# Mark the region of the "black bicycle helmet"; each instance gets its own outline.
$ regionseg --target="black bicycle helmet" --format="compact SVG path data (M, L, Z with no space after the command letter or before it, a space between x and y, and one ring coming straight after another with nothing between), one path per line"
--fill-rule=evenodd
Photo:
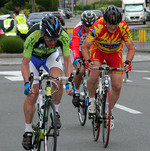
M121 13L117 7L113 5L109 6L105 9L103 17L104 17L104 20L110 24L115 25L121 22L122 18L122 14Z
M46 14L44 18L42 19L41 23L40 27L41 25L41 30L45 36L49 37L50 38L58 38L61 34L62 30L62 26L58 18L54 16L51 14Z
M92 26L96 20L97 16L96 18L96 14L92 11L84 11L81 16L81 20L84 25L88 26Z

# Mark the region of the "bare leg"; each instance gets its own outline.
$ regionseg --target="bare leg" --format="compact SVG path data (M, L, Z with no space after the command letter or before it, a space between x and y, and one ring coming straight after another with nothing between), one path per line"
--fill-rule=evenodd
M52 99L53 97L54 104L60 104L61 99L63 94L63 85L62 81L55 81L58 85L59 86L59 90L55 93L53 94ZM50 69L49 74L50 75L56 77L57 77L62 75L62 73L61 69L57 68L58 67L54 67ZM55 90L55 87L54 88Z
M121 74L111 74L111 85L112 87L110 95L111 101L111 109L115 108L114 107L114 106L119 98L121 90L123 78L123 75Z
M84 73L84 68L85 67L81 66L80 71L78 75L75 75L74 79L75 89L77 89L78 91L82 78L82 77ZM75 66L76 72L78 70L77 66L76 68Z
M91 73L89 81L87 82L87 86L89 93L89 97L92 98L95 96L95 92L97 87L97 84L99 79L100 71L98 70L92 70ZM100 63L98 62L94 62L94 65L92 66L100 66Z

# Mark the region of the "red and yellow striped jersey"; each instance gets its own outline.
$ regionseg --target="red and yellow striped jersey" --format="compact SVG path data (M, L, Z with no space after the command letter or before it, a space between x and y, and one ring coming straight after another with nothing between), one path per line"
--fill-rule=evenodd
M111 53L116 52L122 49L123 45L123 41L126 42L130 42L128 41L132 40L132 36L129 28L127 24L122 20L119 24L118 28L116 32L112 34L113 33L109 33L105 25L104 18L100 18L102 19L97 20L93 25L90 30L87 36L87 37L89 40L89 41L93 42L96 47L103 52L107 53Z

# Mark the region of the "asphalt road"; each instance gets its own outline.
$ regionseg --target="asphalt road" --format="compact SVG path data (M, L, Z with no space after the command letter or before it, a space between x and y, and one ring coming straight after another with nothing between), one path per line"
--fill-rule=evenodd
M149 143L150 129L149 131L150 119L149 121L150 113L149 109L150 103L150 98L149 94L150 84L149 77L150 69L149 65L150 61L144 62L137 62L133 63L133 69L129 76L129 81L123 84L121 95L118 101L118 105L114 108L113 113L115 120L115 128L111 131L110 138L110 142L108 148L104 150L102 143L102 139L99 139L98 142L94 142L92 134L92 128L90 120L87 120L86 126L80 126L77 114L77 110L73 106L71 102L72 98L64 93L61 104L60 108L60 112L62 124L62 127L60 131L60 135L58 138L58 151L100 151L98 150L105 151L149 151L150 146ZM0 66L0 81L1 85L0 90L1 94L0 117L0 151L22 151L24 150L21 145L22 137L24 130L24 123L23 104L25 97L23 93L24 89L23 81L21 80L20 65L16 65L14 66Z

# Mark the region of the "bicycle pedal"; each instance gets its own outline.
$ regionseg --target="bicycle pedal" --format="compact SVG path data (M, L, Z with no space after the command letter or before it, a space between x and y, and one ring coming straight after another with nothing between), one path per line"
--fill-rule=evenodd
M89 114L89 119L93 119L94 118L94 114Z

